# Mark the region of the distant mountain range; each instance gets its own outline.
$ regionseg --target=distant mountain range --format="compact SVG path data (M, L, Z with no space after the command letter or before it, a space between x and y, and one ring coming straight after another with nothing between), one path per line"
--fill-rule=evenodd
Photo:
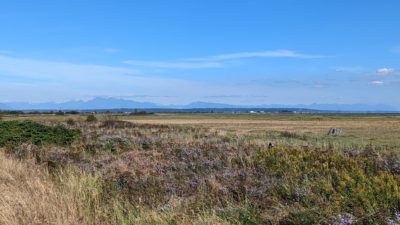
M195 102L185 105L162 105L150 102L141 102L117 98L106 98L98 97L87 101L69 101L61 103L50 102L44 103L11 102L5 103L0 103L0 109L5 110L90 110L113 109L250 109L264 109L262 108L271 109L303 109L318 110L335 111L358 112L366 112L370 111L377 112L381 111L384 112L394 112L399 110L393 106L380 104L378 105L356 104L314 104L306 105L302 104L292 105L280 105L276 104L266 105L237 105L203 102Z

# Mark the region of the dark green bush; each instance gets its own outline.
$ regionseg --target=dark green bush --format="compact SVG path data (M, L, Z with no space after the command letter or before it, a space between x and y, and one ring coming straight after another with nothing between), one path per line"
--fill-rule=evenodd
M62 126L48 126L44 125L31 121L2 121L0 124L0 147L9 146L15 146L19 145L23 143L31 143L36 145L47 144L54 144L64 146L69 145L79 136L80 132L76 130L71 130L66 128Z

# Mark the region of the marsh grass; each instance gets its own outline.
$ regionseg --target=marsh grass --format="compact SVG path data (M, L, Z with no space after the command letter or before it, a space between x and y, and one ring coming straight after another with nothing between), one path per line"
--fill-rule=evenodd
M352 220L361 224L385 224L399 210L400 200L400 165L396 151L398 142L391 140L392 145L380 144L375 145L368 141L361 141L347 132L338 137L330 137L323 133L308 129L302 130L264 130L256 129L244 133L242 127L235 129L223 129L213 126L197 126L181 124L149 124L123 121L113 116L100 116L96 122L86 122L84 117L73 117L75 124L68 124L68 118L43 121L34 119L47 127L67 127L71 130L79 130L80 135L67 145L62 142L40 145L41 160L35 164L31 159L20 161L1 155L1 179L7 180L1 187L9 197L0 199L2 211L0 224L30 224L32 220L39 224L333 224L342 216L351 215ZM277 147L268 149L269 142L275 143ZM60 213L55 216L56 210L49 210L45 207L56 208ZM31 214L14 214L22 210ZM32 198L27 194L33 192ZM13 167L21 168L13 171Z

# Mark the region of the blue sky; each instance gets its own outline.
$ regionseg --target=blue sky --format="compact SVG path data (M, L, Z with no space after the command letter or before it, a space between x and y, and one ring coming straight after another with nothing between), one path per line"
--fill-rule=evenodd
M0 102L15 101L43 102L48 101L65 101L73 99L88 99L99 96L116 97L167 104L180 104L195 101L219 102L237 104L289 104L340 103L387 104L400 108L400 13L400 2L395 0L379 1L337 0L333 1L263 0L211 0L81 1L74 0L64 1L27 1L0 1Z

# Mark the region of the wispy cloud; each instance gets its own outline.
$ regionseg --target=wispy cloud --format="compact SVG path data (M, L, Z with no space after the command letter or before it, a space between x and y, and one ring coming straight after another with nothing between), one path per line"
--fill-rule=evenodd
M216 82L212 80L196 80L189 77L182 79L173 78L166 75L162 77L154 75L143 70L138 71L135 66L113 66L98 64L82 64L49 60L38 60L0 54L0 101L30 101L34 102L47 101L61 101L85 98L89 96L123 96L137 100L148 100L155 103L174 104L181 104L199 100L206 101L215 101L232 104L251 104L308 103L319 101L323 98L331 99L337 95L338 91L346 93L355 90L349 86L358 84L349 84L345 78L332 81L325 80L315 81L299 77L284 78L268 77L257 79L251 76L238 80L234 78ZM363 97L367 96L372 99L376 96L372 91L381 91L377 86L382 85L395 93L396 89L393 82L398 82L397 71L391 76L380 76L376 74L376 70L368 69L369 77L363 77L361 85L369 84L370 88L357 90L356 94ZM201 61L180 60L186 63L216 63L209 66L223 66L226 61L235 59L239 56L223 56L215 60ZM353 101L358 95L354 97L345 97L349 101ZM388 102L394 101L391 99L383 99ZM376 97L377 101L383 101Z
M396 81L398 78L398 70L393 68L385 67L380 67L382 68L374 69L376 70L370 69L366 70L362 72L356 73L360 75L354 77L350 77L350 81L355 82L377 86L386 85L393 85Z
M0 55L0 99L27 100L34 101L38 99L57 100L79 98L83 96L121 96L132 95L132 93L140 93L146 95L162 96L166 93L177 96L194 92L202 92L206 86L199 85L191 81L147 75L147 76L139 76L136 70L131 68L101 65L81 64L43 60L38 60Z
M334 68L335 72L342 73L362 73L368 71L366 68L357 66L353 66L355 67L338 67Z
M391 68L380 68L376 70L376 74L382 76L384 76L392 74L395 72L395 69Z
M0 55L0 101L29 101L33 102L52 101L61 101L85 98L89 96L127 96L139 100L151 99L152 102L174 104L188 103L197 100L219 99L226 103L260 104L270 99L277 102L304 100L305 95L297 95L293 97L293 92L282 92L282 87L289 87L283 84L281 86L264 82L256 82L246 85L239 85L232 81L220 82L187 80L168 77L160 77L149 74L140 77L135 69L124 67L101 65L80 64L47 60L38 60ZM295 87L307 91L311 90L306 87ZM216 97L206 99L205 95ZM268 99L265 94L268 89ZM317 96L315 93L309 96Z
M2 55L0 55L0 72L5 75L10 75L29 78L53 80L65 80L78 78L81 80L86 80L89 78L118 76L135 74L136 70L130 69L132 68L115 67L101 65L79 64L38 60L19 58Z
M274 51L270 51L248 52L244 52L228 54L224 54L206 57L196 58L190 58L187 60L200 61L218 61L233 60L237 59L256 58L278 58L282 57L287 58L300 58L304 59L317 58L323 58L327 56L317 55L311 55L298 53L294 51L286 50L276 50Z
M379 80L375 80L377 81L371 81L369 84L377 86L380 86L384 84L384 82Z
M245 52L227 54L223 54L211 56L190 58L186 58L178 60L168 61L156 61L134 60L127 60L123 62L126 64L147 67L158 68L181 69L191 69L214 68L223 67L226 61L243 59L258 58L290 58L307 59L320 58L324 58L327 56L317 55L311 55L298 53L294 51L286 50L276 50L274 51Z
M220 63L214 62L197 62L177 61L148 61L132 60L128 60L123 62L126 64L137 66L150 67L156 68L177 69L192 69L211 68L216 68L224 66Z

